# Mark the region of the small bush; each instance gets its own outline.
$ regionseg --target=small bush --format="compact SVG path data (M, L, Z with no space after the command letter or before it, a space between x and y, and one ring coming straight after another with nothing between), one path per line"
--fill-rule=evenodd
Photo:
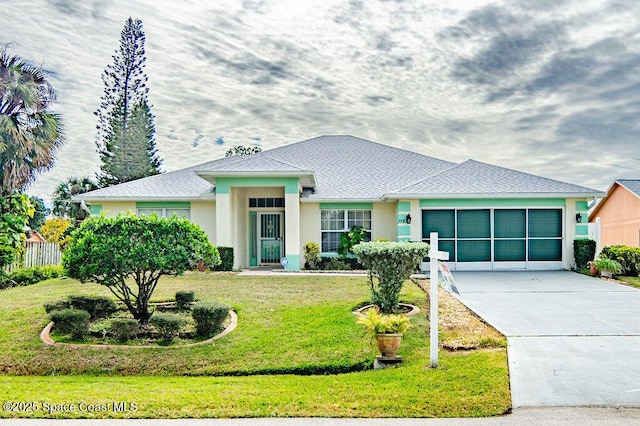
M48 314L54 311L59 310L69 309L70 307L69 302L66 300L60 300L55 302L45 303L44 306L45 310L47 314Z
M9 274L8 274L1 269L0 270L0 289L2 289L9 288L13 286L13 284L10 278Z
M340 260L342 259L334 258L328 258L327 262L323 262L323 270L350 270L351 268L349 264L345 261L346 259Z
M93 320L101 318L105 318L116 312L118 309L117 305L109 298L101 296L79 296L73 295L68 298L70 307L88 312L92 321Z
M230 308L218 303L204 303L196 305L192 308L192 317L196 323L196 331L198 336L209 336L223 327L222 325L228 314Z
M50 265L46 266L23 268L16 271L11 274L2 273L0 277L0 288L6 288L32 285L45 280L62 276L64 272L62 266L56 265Z
M306 265L307 263L309 269L317 269L318 265L319 258L320 252L320 247L317 243L313 242L307 242L303 247L303 254L305 259Z
M219 254L221 262L220 264L213 267L212 270L217 271L233 271L234 255L233 247L217 247Z
M178 309L185 309L189 305L195 301L195 293L192 291L178 291L175 295L176 304Z
M181 328L185 323L185 320L178 315L166 313L158 313L160 314L155 314L150 318L149 322L157 331L161 339L169 343L179 332Z
M109 332L120 342L125 342L135 337L138 331L139 327L138 321L132 318L116 318L110 321Z
M372 242L364 242L353 247L353 251L361 262L369 270L368 279L371 292L371 301L385 314L390 314L395 312L398 306L400 292L404 283L417 268L423 258L427 256L429 249L429 245L425 243L413 242Z
M574 257L576 264L576 268L579 269L588 267L588 262L594 260L596 249L596 241L589 239L577 239L573 241L574 251Z
M632 247L620 245L616 245L614 246L608 246L602 249L602 254L603 254L610 259L617 261L622 266L621 274L627 276L637 276L640 271L640 247Z
M89 332L89 322L90 316L88 312L76 309L65 309L63 310L52 311L49 315L50 320L54 322L54 328L59 332L63 334L71 334L72 338L76 340L83 340Z

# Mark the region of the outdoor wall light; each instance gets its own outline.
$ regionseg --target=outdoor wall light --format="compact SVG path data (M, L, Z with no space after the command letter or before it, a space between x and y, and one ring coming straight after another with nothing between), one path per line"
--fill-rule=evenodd
M576 213L576 217L575 215L576 221L577 223L581 223L582 221L582 215L580 213Z
M406 223L409 224L411 224L411 221L412 219L410 214L407 214L405 220L406 218Z

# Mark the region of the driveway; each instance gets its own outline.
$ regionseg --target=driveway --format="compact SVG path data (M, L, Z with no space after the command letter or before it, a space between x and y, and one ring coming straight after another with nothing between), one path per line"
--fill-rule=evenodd
M507 336L512 401L514 407L555 406L605 406L609 405L640 406L640 290L567 271L547 271L541 272L453 272L463 303Z

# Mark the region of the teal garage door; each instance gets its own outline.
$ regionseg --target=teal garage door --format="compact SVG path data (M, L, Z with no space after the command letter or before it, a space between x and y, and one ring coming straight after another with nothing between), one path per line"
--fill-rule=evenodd
M439 250L449 251L449 262L457 269L557 269L562 267L563 217L563 209L448 209L422 210L422 233L423 241L429 242L430 232L439 232Z

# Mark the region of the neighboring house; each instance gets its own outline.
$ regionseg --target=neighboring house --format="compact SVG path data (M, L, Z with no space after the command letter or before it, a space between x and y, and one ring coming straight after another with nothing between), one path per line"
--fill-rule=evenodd
M46 242L46 240L38 231L31 229L30 228L27 232L28 237L25 242L35 242L39 243L42 242Z
M595 222L597 218L600 218L600 239L602 247L614 245L640 246L640 179L617 179L610 187L605 198L601 199L590 214L589 219L590 222Z
M573 240L587 235L587 225L578 223L576 215L586 220L589 200L604 194L599 191L471 160L458 164L349 136L323 136L248 156L223 158L188 168L89 192L75 197L90 205L93 215L103 211L108 215L129 211L139 214L182 215L199 225L215 245L234 247L236 268L278 264L283 256L288 259L287 269L297 270L303 267L302 247L307 242L318 242L324 256L335 256L340 243L340 234L357 225L364 227L371 239L382 238L399 241L428 241L431 231L439 231L440 249L450 252L449 266L458 270L507 269L568 269L573 263Z

